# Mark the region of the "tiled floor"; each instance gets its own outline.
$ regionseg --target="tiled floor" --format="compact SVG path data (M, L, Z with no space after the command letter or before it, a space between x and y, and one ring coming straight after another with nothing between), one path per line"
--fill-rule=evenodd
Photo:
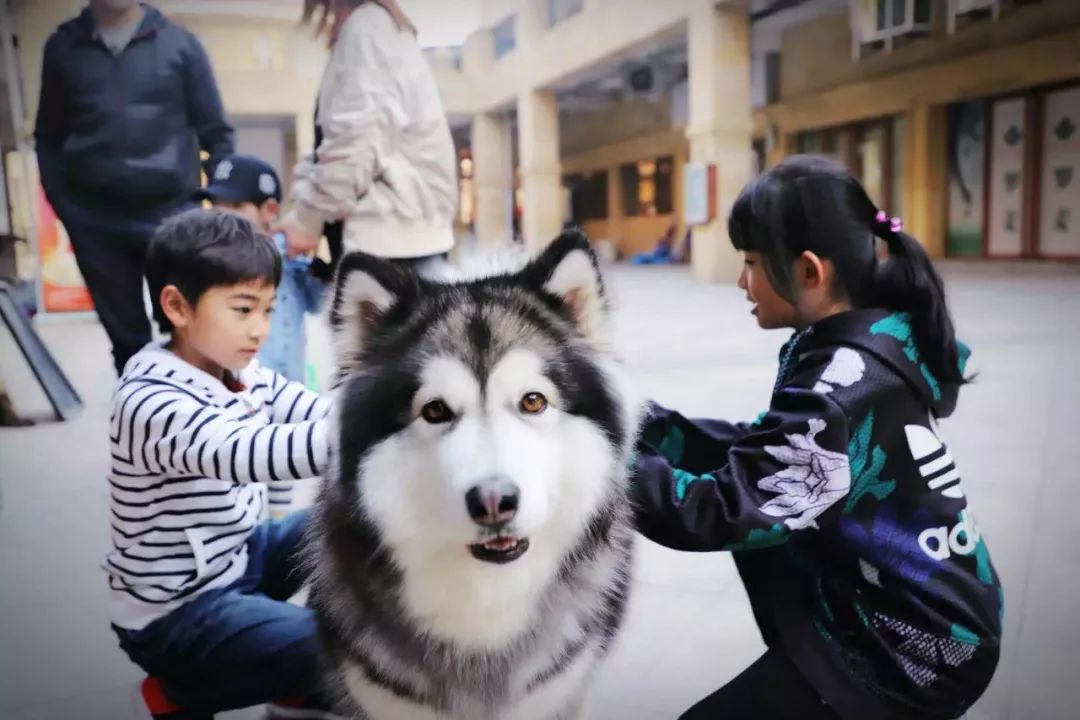
M1076 562L1072 483L1080 482L1080 444L1075 437L1080 421L1080 322L1080 272L1074 269L1002 265L946 267L958 327L975 352L971 366L981 373L978 382L965 391L957 414L943 425L1006 588L1008 605L1003 658L995 682L970 717L979 720L1055 720L1080 716L1080 621L1080 563ZM105 427L112 378L103 331L90 322L52 322L39 329L88 404L81 417L67 424L47 422L28 430L0 430L0 717L4 720L122 720L147 717L135 692L140 673L122 656L106 623L105 585L97 564L108 542ZM728 556L677 554L642 541L640 545L635 590L626 628L595 689L594 720L666 720L731 677L763 648ZM609 277L618 305L619 337L642 392L690 413L749 419L766 403L782 334L757 331L736 288L697 285L681 270L615 268ZM0 373L23 407L44 416L47 409L15 355L9 338L0 336ZM316 329L312 338L313 353L325 364L322 336ZM257 710L227 715L234 720L259 717Z

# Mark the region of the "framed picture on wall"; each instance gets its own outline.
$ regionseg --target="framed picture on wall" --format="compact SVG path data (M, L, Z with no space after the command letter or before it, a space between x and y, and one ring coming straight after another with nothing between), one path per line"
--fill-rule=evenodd
M688 226L703 225L715 219L717 210L716 205L717 190L716 181L716 165L701 163L685 163L684 168L684 187L685 196L684 219Z
M1080 85L1046 93L1044 104L1041 145L1041 172L1039 194L1039 226L1037 246L1040 255L1053 258L1080 258Z
M953 257L976 257L983 256L985 207L986 139L988 102L980 100L955 104L949 107L949 151L948 229L947 236L948 254Z
M1027 186L1025 158L1028 142L1027 113L1027 98L1018 97L994 101L991 111L991 131L989 175L989 206L987 216L987 254L992 257L1019 257L1023 254L1026 217L1025 190Z

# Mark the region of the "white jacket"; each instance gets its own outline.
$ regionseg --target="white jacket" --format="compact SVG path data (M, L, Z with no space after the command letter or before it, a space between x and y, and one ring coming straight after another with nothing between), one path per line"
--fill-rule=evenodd
M111 588L111 620L120 627L138 630L205 591L229 585L244 575L248 563L246 540L278 496L286 500L294 481L318 476L327 464L330 402L254 362L237 374L243 388L228 389L222 382L180 359L162 346L151 343L128 362L115 394L111 422L110 505L113 547L104 560Z
M316 159L310 155L298 164L294 175L292 222L311 234L320 235L324 222L345 220L343 247L389 258L413 258L450 251L454 242L452 227L458 199L455 150L435 80L413 34L398 29L387 11L375 3L364 3L354 10L343 27L333 49L321 83L316 114L324 135Z

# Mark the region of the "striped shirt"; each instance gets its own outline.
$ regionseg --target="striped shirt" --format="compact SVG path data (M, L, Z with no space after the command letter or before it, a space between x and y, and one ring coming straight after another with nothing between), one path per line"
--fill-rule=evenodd
M104 561L112 591L112 622L121 627L138 630L203 592L232 583L243 575L247 565L246 538L266 515L269 504L287 505L293 481L319 476L328 459L327 426L331 402L253 362L236 376L243 388L233 392L219 380L190 365L160 345L151 344L130 360L116 389L110 425L111 456L110 501L113 548Z

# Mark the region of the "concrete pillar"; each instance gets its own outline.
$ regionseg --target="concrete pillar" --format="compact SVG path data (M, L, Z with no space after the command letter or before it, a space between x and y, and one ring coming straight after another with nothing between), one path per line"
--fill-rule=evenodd
M546 1L528 0L524 2L519 2L515 13L515 31L516 47L524 49L533 47L537 42L549 29L547 23L547 15L548 5Z
M471 143L473 163L475 235L480 244L504 244L510 242L512 235L511 221L512 183L511 139L508 120L504 117L490 113L481 113L474 116L471 131Z
M767 153L766 162L766 167L771 168L777 165L790 155L794 154L796 149L795 134L785 132L781 129L775 130L775 139L771 148Z
M690 146L690 161L697 163L715 163L717 170L717 219L693 230L692 268L695 278L707 282L735 281L740 269L740 258L730 244L726 229L727 216L734 199L751 177L753 164L750 74L750 25L746 7L726 5L716 8L714 0L694 0L688 24L688 48L690 121L686 131Z
M519 167L523 199L522 232L526 246L531 250L539 250L556 237L562 229L564 201L562 190L559 145L558 104L553 92L540 90L526 92L518 98L518 131Z
M486 28L474 31L467 36L463 44L461 66L463 74L467 77L478 77L482 73L489 69L494 62L494 39L490 29Z
M685 214L685 200L686 190L684 184L684 167L689 160L689 148L684 146L675 151L674 158L674 163L672 183L674 220L676 224L676 248L681 251L685 250L681 244L686 231Z
M904 184L904 223L906 231L922 243L932 258L945 256L947 199L948 193L947 113L945 105L929 106L924 105L913 108L907 113Z
M608 206L608 214L607 231L608 239L614 244L617 249L621 249L623 241L623 218L621 173L618 165L614 165L607 170L608 178L607 192Z

